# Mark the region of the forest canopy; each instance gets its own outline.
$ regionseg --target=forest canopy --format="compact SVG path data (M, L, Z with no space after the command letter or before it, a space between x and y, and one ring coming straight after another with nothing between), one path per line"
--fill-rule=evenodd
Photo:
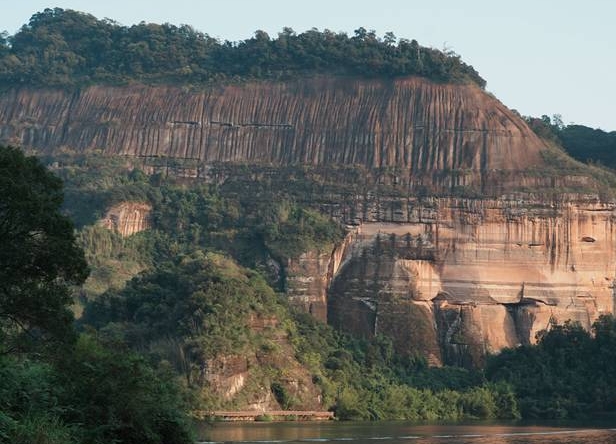
M540 117L523 117L534 132L541 137L561 145L570 156L580 161L604 166L613 170L616 169L616 131L607 132L599 128L593 128L578 124L571 123L567 125L563 124L561 116L557 114L551 117L544 114Z
M155 24L142 22L136 25L124 26L108 19L100 20L86 13L56 8L37 13L14 35L0 34L0 85L68 86L98 83L174 83L196 85L218 82L236 82L250 80L284 80L311 75L325 74L391 78L401 76L417 75L441 82L472 82L484 88L486 83L473 67L461 61L460 56L451 51L444 52L421 46L414 40L398 39L390 32L381 37L361 27L354 31L354 36L315 28L299 34L286 27L274 38L259 29L252 38L236 42L220 41L187 25Z

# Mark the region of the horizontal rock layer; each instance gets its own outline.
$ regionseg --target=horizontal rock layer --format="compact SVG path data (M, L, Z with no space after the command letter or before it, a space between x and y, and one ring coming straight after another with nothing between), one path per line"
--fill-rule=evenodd
M0 141L48 153L83 152L131 157L131 163L146 170L206 179L222 184L237 176L236 164L247 165L244 181L264 179L274 187L312 180L309 192L296 196L353 227L345 242L328 251L308 252L286 263L288 294L295 304L340 327L363 335L388 334L400 353L424 355L430 363L480 364L485 354L509 346L534 341L535 334L554 320L576 319L587 327L601 313L613 312L614 251L613 207L583 193L598 191L596 181L577 170L545 175L545 146L516 114L474 85L441 85L423 79L369 80L327 77L275 83L254 83L206 88L200 91L164 86L93 87L71 90L12 89L0 95ZM147 209L110 213L108 225L127 235L148 226ZM434 195L497 196L501 199L442 199ZM242 381L233 379L228 390L239 390Z
M616 263L616 209L615 205L570 203L532 208L519 207L517 201L442 199L430 208L430 218L402 224L366 223L357 228L331 284L328 301L328 319L335 325L361 335L387 334L392 337L399 353L422 354L432 363L480 365L485 354L520 344L534 343L537 332L548 327L552 319L562 323L569 318L578 321L587 329L600 314L613 312Z

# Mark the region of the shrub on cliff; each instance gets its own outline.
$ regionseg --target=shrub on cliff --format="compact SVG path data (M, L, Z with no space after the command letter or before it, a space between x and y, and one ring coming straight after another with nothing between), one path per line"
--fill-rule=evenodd
M109 288L117 288L138 271L182 254L191 254L194 250L221 251L232 257L242 265L259 271L275 289L283 289L286 261L309 251L325 251L344 238L344 230L340 224L301 201L306 188L312 185L308 180L296 180L287 188L253 179L251 171L233 175L223 185L205 184L185 185L171 178L167 180L156 175L148 177L136 170L127 172L121 164L107 163L96 155L48 159L49 163L60 163L64 166L56 171L66 181L67 197L63 210L78 219L80 231L77 238L85 251L93 273L85 288L85 296L94 298ZM126 200L145 201L152 205L151 229L147 232L125 238L94 225L109 207Z

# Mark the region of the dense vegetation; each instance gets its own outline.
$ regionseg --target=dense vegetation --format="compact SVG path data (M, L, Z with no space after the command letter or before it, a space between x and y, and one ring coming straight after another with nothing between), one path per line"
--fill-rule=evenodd
M220 185L197 183L185 184L181 179L165 178L159 174L148 176L137 169L127 171L121 159L91 155L87 156L63 156L45 159L46 163L61 165L55 171L66 183L65 210L74 220L80 230L78 237L84 249L94 277L99 277L98 284L107 278L116 287L124 282L131 270L138 271L181 254L189 254L196 249L217 252L224 252L242 265L259 271L276 290L284 289L284 267L286 260L309 250L328 250L344 236L343 227L299 199L307 193L308 181L297 178L285 188L269 184L267 178L251 180L239 175ZM126 201L146 202L152 205L152 231L123 239L117 234L95 224L109 207ZM121 278L113 283L114 278Z
M95 83L160 82L200 85L209 83L261 79L290 79L300 76L320 74L353 75L372 77L390 77L416 75L444 82L473 82L484 88L485 82L471 66L462 62L457 54L419 46L415 40L397 39L391 32L380 38L372 31L359 27L351 37L345 34L313 29L297 35L291 28L284 28L277 38L272 38L262 31L256 31L252 38L237 42L219 41L186 25L179 26L142 23L127 27L107 19L99 20L88 14L56 8L37 13L13 36L0 37L0 85L70 86Z
M26 157L17 149L0 147L0 234L3 240L0 259L0 443L105 443L110 442L187 443L192 441L184 417L185 405L181 390L171 373L153 367L141 357L129 350L106 344L87 334L77 336L73 326L71 286L83 283L88 271L82 250L76 242L71 221L59 212L62 201L62 183L33 157Z
M148 360L173 370L200 401L200 408L233 408L252 399L257 386L269 387L283 408L301 408L304 401L285 383L292 369L276 359L282 353L302 364L323 395L324 402L341 418L382 419L410 419L513 418L519 416L517 400L523 402L523 417L565 415L554 406L554 399L564 399L563 386L544 385L545 391L527 393L519 382L533 379L504 377L502 369L513 365L492 363L488 375L457 368L430 369L421 358L395 356L391 342L382 336L371 340L355 340L292 310L272 289L284 290L285 260L307 249L329 248L343 233L338 225L299 199L322 188L296 172L285 188L268 182L267 175L251 181L240 175L218 185L186 185L180 180L157 175L147 176L138 170L126 171L123 162L93 156L55 159L61 167L56 171L65 179L68 193L67 210L78 219L81 241L97 284L85 289L82 324L97 329L99 337L145 354ZM205 368L218 356L231 355L253 356L255 364L250 371L253 382L232 401L224 401L207 381ZM127 199L146 201L153 205L152 230L125 238L93 224L104 208ZM274 314L278 325L258 332L251 327L251 320L264 318ZM575 417L585 406L567 410L566 416ZM547 367L536 373L545 376L557 371ZM609 410L613 407L605 403L592 408ZM89 208L89 214L74 212L78 207ZM124 286L124 280L143 270ZM534 379L537 391L544 384ZM555 325L548 338L561 328ZM551 398L541 399L551 389Z
M33 157L26 158L18 149L0 148L0 237L3 243L0 252L0 355L29 349L34 341L37 345L65 339L71 333L72 317L68 307L71 301L69 286L84 283L88 270L82 251L74 240L72 222L59 211L63 200L62 183L58 178L51 174Z
M538 344L534 346L523 346L516 349L506 350L491 359L486 370L489 379L506 382L512 386L517 397L522 415L526 418L550 418L554 419L575 418L589 418L601 413L616 411L616 388L613 383L616 373L616 320L611 316L602 316L593 324L593 335L576 323L568 322L563 325L552 325L548 332L543 332Z
M190 184L158 174L146 175L137 168L127 171L123 161L92 155L44 159L66 183L65 211L75 222L79 232L59 210L63 199L62 182L34 159L25 157L16 149L0 148L0 347L0 443L190 442L185 413L191 409L239 408L251 402L265 386L283 409L302 409L307 398L292 389L294 378L317 388L324 405L342 419L402 419L421 420L479 418L570 418L616 409L615 390L609 385L616 375L616 321L604 316L594 326L594 336L575 324L552 325L536 345L506 351L490 360L486 373L456 368L429 368L422 358L395 355L391 341L381 335L369 340L350 337L291 309L285 297L287 261L308 250L327 250L345 234L341 226L302 198L327 193L327 182L304 176L300 167L284 188L255 173L213 184ZM37 14L14 36L0 38L0 85L79 86L93 83L170 82L194 85L264 79L290 79L306 75L325 74L391 77L414 74L440 81L485 82L455 54L447 54L387 35L382 39L360 27L353 36L312 30L298 35L286 27L275 39L258 30L253 38L238 43L220 42L187 26L142 24L126 27L82 13L57 8ZM562 144L572 155L613 166L614 134L544 119L526 119L540 136ZM146 202L153 207L151 230L125 238L96 224L110 206L127 201ZM207 376L218 358L244 356L250 381L231 399L222 396ZM71 292L78 296L75 312L82 314L76 326L71 311ZM335 192L350 198L359 192L339 186Z
M217 253L197 253L158 267L153 271L132 280L124 290L106 293L87 306L82 322L98 328L99 334L148 353L152 359L170 363L202 401L201 408L208 410L219 408L229 409L254 398L254 386L269 387L283 409L303 409L307 401L292 390L287 380L298 376L290 364L295 358L309 371L310 379L319 387L325 406L329 406L340 419L410 419L415 420L479 418L516 418L518 414L513 394L506 384L487 384L478 376L461 369L429 369L422 360L400 360L394 355L391 342L382 336L370 341L356 340L338 333L307 315L292 314L284 299L279 299L258 274L237 266L229 259ZM251 382L230 402L226 402L208 382L208 368L216 357L240 355L250 362ZM251 320L272 317L276 320L267 329L255 331L251 326Z
M600 165L607 167L613 170L616 169L616 131L607 132L597 128L591 128L583 125L573 124L565 125L559 115L551 117L544 115L540 118L526 117L526 121L537 134L546 139L551 140L561 145L570 156L582 162Z
M437 420L486 419L510 419L519 418L516 400L509 385L500 383L494 384L485 380L480 372L474 372L459 368L430 368L422 358L399 357L393 351L393 345L387 337L379 336L370 340L361 340L333 332L330 327L313 320L308 315L298 315L298 331L291 331L291 337L305 365L313 368L315 362L321 363L322 368L314 371L316 378L324 383L325 394L332 396L335 389L333 409L340 419Z
M616 169L616 131L606 132L600 129L595 129L580 125L568 125L559 129L557 135L568 154L577 159L584 162L593 162L608 167L612 169Z
M183 184L182 180L141 174L137 169L126 171L123 162L91 156L87 157L46 159L66 181L68 199L65 206L81 228L78 235L92 269L92 276L81 295L84 312L79 324L97 331L99 337L145 354L148 360L172 369L200 402L200 409L237 408L255 399L261 387L269 387L282 408L305 408L307 400L288 383L290 376L316 386L326 407L332 408L341 419L444 419L514 417L518 415L512 394L506 385L488 384L481 376L462 369L430 369L422 359L398 359L389 340L381 336L371 341L353 339L290 309L285 298L273 291L285 289L285 261L309 249L329 249L343 234L340 226L299 199L322 188L296 170L285 188L269 182L267 176L252 181L241 175L218 185ZM126 238L93 224L103 208L127 200L147 201L153 205L152 229ZM208 380L208 369L224 356L243 356L249 363L250 382L229 401ZM269 319L268 328L255 330L254 323ZM73 210L88 207L90 214ZM125 285L125 278L136 276Z
M203 376L200 372L207 360L218 355L245 354L247 346L253 341L261 341L248 329L251 316L284 318L284 307L278 302L275 294L259 274L239 266L232 260L220 254L196 251L191 254L159 265L151 272L134 277L121 292L107 292L87 306L81 322L100 328L102 334L121 335L134 349L155 349L159 357L170 362L189 384Z

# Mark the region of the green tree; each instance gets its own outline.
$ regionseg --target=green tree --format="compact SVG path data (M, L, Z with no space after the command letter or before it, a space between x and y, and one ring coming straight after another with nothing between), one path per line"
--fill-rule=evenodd
M576 159L585 162L590 162L599 163L612 169L616 169L616 131L607 132L600 129L595 129L581 125L576 125L572 124L564 127L559 127L557 134L560 141L567 152L569 154Z
M562 325L552 324L549 330L538 336L539 341L537 345L507 350L489 360L486 372L487 377L494 381L504 381L511 385L518 399L522 416L528 418L536 417L549 418L581 418L596 412L612 412L616 410L615 393L612 382L616 374L616 356L614 352L616 324L612 316L601 316L593 326L595 338L578 323L567 321Z
M185 444L192 441L184 416L185 404L170 372L156 371L140 356L99 342L86 335L75 341L71 303L71 285L83 284L88 272L83 252L76 244L72 223L60 211L63 197L61 180L53 175L34 157L28 157L15 148L0 147L0 296L0 443L96 444L109 442L120 443ZM55 348L53 354L39 346L49 344L51 340L63 343L63 347Z
M298 35L289 28L284 28L277 38L271 38L263 31L256 31L253 38L237 42L220 42L185 25L178 27L168 24L159 25L142 22L130 27L123 27L110 20L98 20L93 16L75 11L55 8L36 13L14 36L6 38L11 45L3 44L0 36L0 82L10 84L65 85L135 81L144 82L179 82L185 84L197 84L233 80L272 79L290 78L313 74L358 75L371 77L417 75L425 76L440 81L469 81L485 88L485 82L472 67L462 62L459 57L426 48L409 48L409 42L396 44L396 36L390 32L380 39L373 30L357 29L352 37L327 30L320 32L316 27Z
M243 268L227 257L214 253L196 252L174 263L164 263L150 273L145 273L133 279L121 292L110 291L88 305L84 311L83 322L102 329L106 334L117 334L135 348L154 351L172 363L178 372L182 373L189 385L202 385L203 370L207 360L220 354L240 352L254 337L248 325L250 314L272 315L281 310L274 293L257 273Z
M83 252L76 243L71 221L60 212L63 199L62 182L52 174L34 157L27 157L16 148L0 147L0 237L2 244L0 251L0 353L22 350L31 339L67 339L72 329L73 316L69 308L72 303L70 285L82 284L87 277L88 269Z
M66 405L64 415L70 423L80 424L79 443L101 443L182 444L191 443L192 439L184 412L188 407L175 383L173 374L163 368L157 371L150 366L143 357L116 344L105 344L88 335L82 335L77 342L73 353L65 357L59 365L59 380L65 390L61 400Z

